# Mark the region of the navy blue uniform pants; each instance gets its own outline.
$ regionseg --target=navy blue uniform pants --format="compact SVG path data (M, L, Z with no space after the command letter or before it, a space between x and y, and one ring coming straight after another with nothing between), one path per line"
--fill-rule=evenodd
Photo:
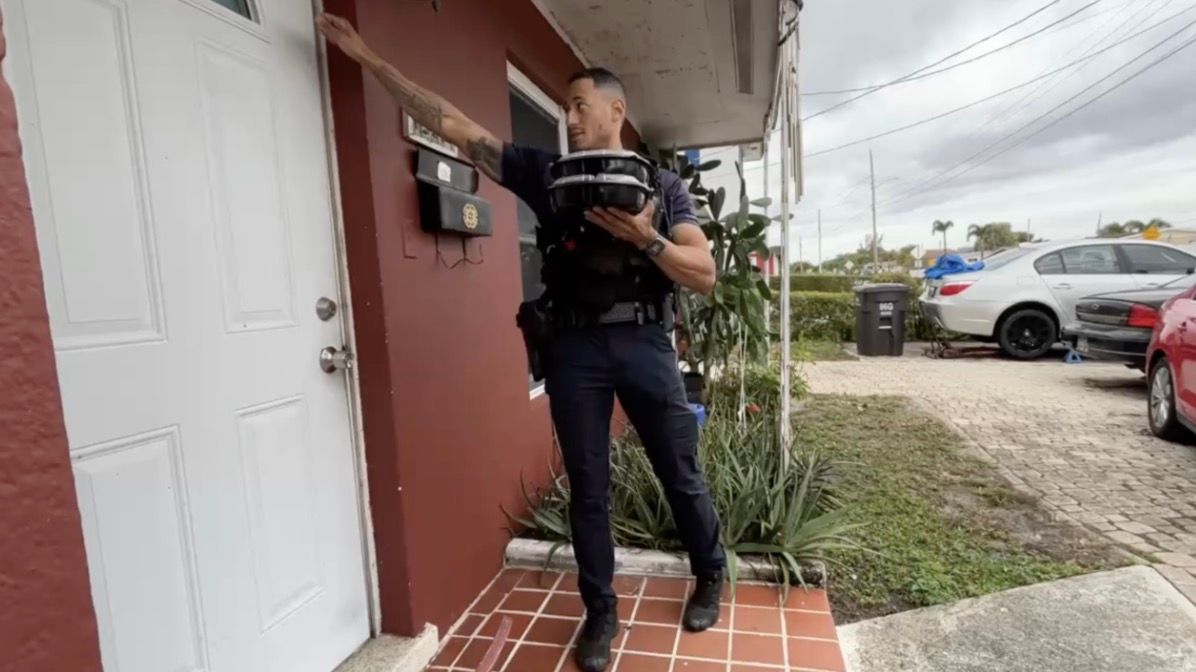
M689 408L677 364L677 355L665 330L659 325L639 325L634 323L560 330L546 352L546 389L571 488L570 514L574 549L579 567L579 590L588 610L596 612L614 608L616 598L613 590L614 554L609 514L610 468L610 424L616 395L643 443L654 470L663 487L693 571L699 575L724 568L725 556L720 541L720 526L707 485L697 463L698 430L695 416Z

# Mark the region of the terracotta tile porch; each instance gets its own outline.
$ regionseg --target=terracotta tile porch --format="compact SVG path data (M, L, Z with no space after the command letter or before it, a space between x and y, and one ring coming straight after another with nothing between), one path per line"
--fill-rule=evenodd
M622 575L615 580L620 597L620 620L623 628L616 641L611 672L764 672L777 670L839 672L845 670L825 590L793 588L782 605L780 589L772 585L740 583L733 597L729 588L724 590L722 620L712 631L699 634L685 633L680 626L683 602L691 586L685 579ZM572 662L570 645L580 626L583 606L575 590L575 575L507 569L480 596L450 634L428 671L477 672L505 617L512 621L508 637L489 672L572 672L578 669Z

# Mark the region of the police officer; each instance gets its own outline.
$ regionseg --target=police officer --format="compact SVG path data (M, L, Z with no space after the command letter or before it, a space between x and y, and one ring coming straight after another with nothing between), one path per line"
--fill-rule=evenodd
M579 567L579 589L588 612L577 645L578 664L588 672L602 671L609 665L611 641L619 629L613 585L614 555L609 516L609 427L616 395L639 435L655 472L663 486L697 581L685 608L682 624L691 631L702 631L717 623L725 562L718 519L696 458L697 425L686 399L666 325L670 295L676 284L707 294L715 287L715 265L686 187L677 175L661 170L659 203L664 216L657 219L655 202L636 215L615 208L587 210L585 220L609 233L610 245L545 245L545 280L556 334L543 353L546 387L572 493L570 512L574 547ZM537 213L543 241L560 242L566 223L557 219L548 203L549 165L559 157L536 149L506 144L461 113L452 103L411 81L375 54L345 19L325 14L316 21L324 36L374 75L414 119L462 149L481 171L515 193ZM622 150L621 131L627 115L627 102L621 81L606 69L590 68L571 77L566 106L569 144L573 150ZM612 254L618 276L594 272L596 256Z

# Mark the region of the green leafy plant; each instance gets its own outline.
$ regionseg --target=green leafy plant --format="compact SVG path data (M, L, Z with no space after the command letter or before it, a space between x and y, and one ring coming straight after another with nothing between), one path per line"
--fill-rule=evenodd
M768 360L763 362L753 361L743 362L734 360L721 376L712 382L709 389L709 413L718 420L739 418L742 400L744 414L749 417L771 417L775 422L779 417L781 390L781 368L778 349L774 348ZM792 398L801 398L807 395L807 383L799 373L797 364L812 360L799 348L792 351L793 360L790 366L790 392ZM741 401L741 384L743 393Z
M859 281L857 276L821 274L795 274L790 275L790 282L791 292L809 291L826 292L850 292ZM780 289L780 276L774 276L770 281L770 287L776 296Z
M718 278L712 295L706 297L683 290L679 301L682 317L682 337L687 345L684 358L691 371L708 374L712 368L725 366L742 342L749 357L762 358L766 353L769 334L765 315L773 293L750 257L768 259L767 232L770 223L766 214L751 211L753 207L764 208L770 203L767 199L749 201L741 167L735 164L741 186L736 210L724 214L727 196L725 187L712 191L701 183L701 174L722 165L718 160L692 166L683 155L674 155L674 160L665 157L666 165L673 166L685 181L697 207L700 225L711 244Z
M731 413L716 413L703 429L699 449L699 459L707 478L722 525L730 578L737 578L739 554L763 555L774 564L787 583L801 580L801 562L825 559L831 550L853 546L848 536L858 525L846 522L838 494L832 488L834 464L824 454L788 448L789 464L786 468L777 432L777 415L763 412L741 426ZM635 434L630 434L614 442L611 458L612 468L611 516L613 537L616 545L670 551L681 551L681 542L664 493ZM572 537L568 523L569 495L567 479L555 474L550 485L533 492L524 487L524 495L530 514L525 517L508 515L513 525L525 528L530 535L563 544Z
M850 276L828 275L801 275L791 277L790 325L793 340L828 340L840 342L852 342L856 340L855 330L853 286L860 284L860 279ZM944 335L952 340L961 340L961 335L943 334L928 320L924 318L918 306L918 300L923 290L923 280L905 273L883 273L871 278L868 282L902 284L909 288L909 301L905 314L905 337L907 341L928 341ZM779 294L775 294L771 313L774 331L779 328Z

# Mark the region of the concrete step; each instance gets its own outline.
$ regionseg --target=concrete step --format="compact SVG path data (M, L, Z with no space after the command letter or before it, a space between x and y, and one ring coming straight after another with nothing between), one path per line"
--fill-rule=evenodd
M436 627L428 625L419 636L412 638L403 638L385 635L369 640L351 657L337 668L335 672L423 672L435 655L439 645L439 639Z

